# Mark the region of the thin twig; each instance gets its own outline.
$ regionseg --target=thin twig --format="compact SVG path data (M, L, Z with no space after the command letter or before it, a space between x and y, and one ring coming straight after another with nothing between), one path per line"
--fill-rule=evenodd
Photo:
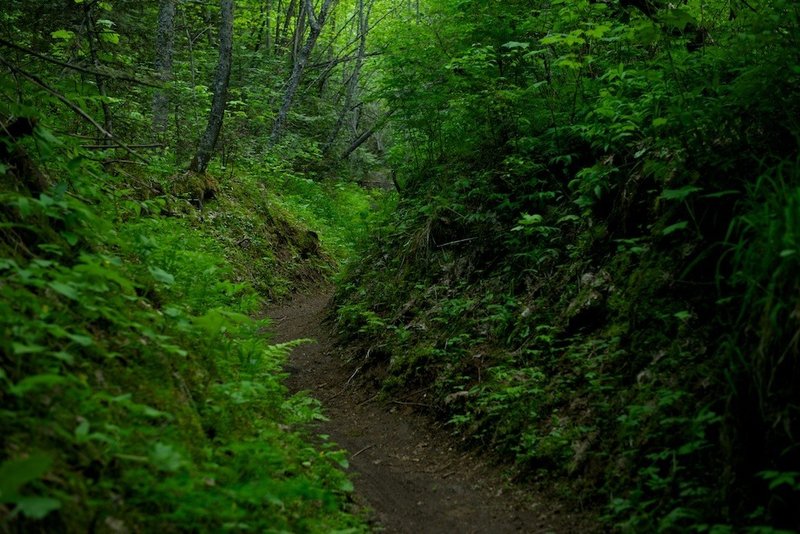
M338 397L342 394L347 390L347 386L341 389L341 390L330 397L324 401L325 403L329 402L334 399Z
M109 160L102 160L101 163L105 165L112 164L119 164L140 165L144 165L146 164L139 161L128 160L122 159L113 159Z
M470 237L472 238L468 238L454 241L443 244L438 246L438 248L441 248L461 243L473 241L474 240L478 238L476 237Z
M390 403L402 405L415 406L430 408L433 408L433 405L415 402L411 402L395 400L391 400Z
M315 63L307 66L308 69L326 68L330 68L342 63L344 63L355 60L359 57L355 55L351 55L346 57L336 58L331 60ZM372 52L372 53L363 54L362 58L369 58L381 55L384 53L382 52Z
M371 444L363 448L351 456L351 460L352 459L358 456L364 452L370 449L375 447L375 444Z
M88 149L101 150L107 149L124 148L120 145L81 145L82 148ZM165 146L164 144L131 144L127 146L131 148L150 149L161 148Z
M377 398L379 395L379 393L377 393L373 395L365 400L358 403L357 406L361 406L366 404Z
M345 384L345 386L349 385L358 373L362 368L364 366L359 366L352 374Z

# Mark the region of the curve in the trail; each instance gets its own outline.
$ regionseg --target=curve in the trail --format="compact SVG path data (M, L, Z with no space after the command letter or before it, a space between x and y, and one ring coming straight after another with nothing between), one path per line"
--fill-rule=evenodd
M319 433L330 435L333 440L348 451L355 488L354 501L372 509L377 528L389 533L547 533L588 532L595 530L585 519L540 496L528 494L509 486L498 473L473 455L458 451L451 436L435 427L428 418L415 414L410 404L378 402L374 391L359 383L353 369L346 364L334 342L330 327L324 320L331 292L324 290L316 294L297 295L289 302L269 309L275 341L280 342L301 338L315 339L316 343L303 345L293 352L287 369L290 373L288 384L293 391L306 390L322 402L328 421L320 424Z

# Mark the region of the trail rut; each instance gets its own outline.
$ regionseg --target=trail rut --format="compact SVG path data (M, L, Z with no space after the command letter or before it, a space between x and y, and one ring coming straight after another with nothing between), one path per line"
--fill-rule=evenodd
M496 469L473 454L460 451L452 436L439 428L429 419L414 412L415 406L397 401L388 403L377 400L376 392L360 382L356 367L346 363L334 341L331 326L324 320L332 291L323 288L317 294L296 295L291 301L268 309L276 342L300 338L313 338L315 342L295 349L286 368L291 373L287 383L293 391L306 390L322 402L328 421L319 424L318 433L330 435L333 440L349 452L350 470L355 486L354 501L371 509L375 529L390 533L548 533L589 532L595 530L581 515L534 493L528 493L507 483Z

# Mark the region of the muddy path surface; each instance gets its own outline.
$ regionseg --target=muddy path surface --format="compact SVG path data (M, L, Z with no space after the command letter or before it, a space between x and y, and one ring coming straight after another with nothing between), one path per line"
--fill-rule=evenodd
M296 295L292 300L268 310L276 343L306 337L317 341L294 350L287 368L291 375L287 383L293 391L305 390L321 401L329 421L320 423L318 433L329 434L334 441L349 452L350 470L355 486L354 501L371 509L376 531L391 533L550 533L589 532L596 530L587 519L543 497L512 486L491 466L475 455L459 449L453 437L428 418L415 413L416 404L402 400L379 401L375 389L359 380L358 365L346 363L341 350L335 343L331 325L325 320L332 290L322 289L313 294Z

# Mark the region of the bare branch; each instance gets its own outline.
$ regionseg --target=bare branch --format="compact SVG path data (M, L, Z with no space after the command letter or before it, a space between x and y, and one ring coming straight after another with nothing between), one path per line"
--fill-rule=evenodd
M137 153L127 145L117 139L110 133L106 130L81 108L66 97L52 88L36 76L27 72L20 68L13 65L1 58L0 62L10 69L13 73L18 74L40 87L55 97L82 118L88 122L108 139L116 141L120 147L137 159L148 164L148 160Z
M0 46L14 49L23 53L62 67L93 75L106 77L130 82L145 86L159 88L164 85L144 80L138 77L122 73L98 70L60 61L23 47L4 39L0 38Z
M94 150L104 150L118 148L124 148L120 145L81 145L82 148ZM144 149L152 149L161 148L165 146L164 144L156 143L151 144L132 144L127 146L131 148Z

